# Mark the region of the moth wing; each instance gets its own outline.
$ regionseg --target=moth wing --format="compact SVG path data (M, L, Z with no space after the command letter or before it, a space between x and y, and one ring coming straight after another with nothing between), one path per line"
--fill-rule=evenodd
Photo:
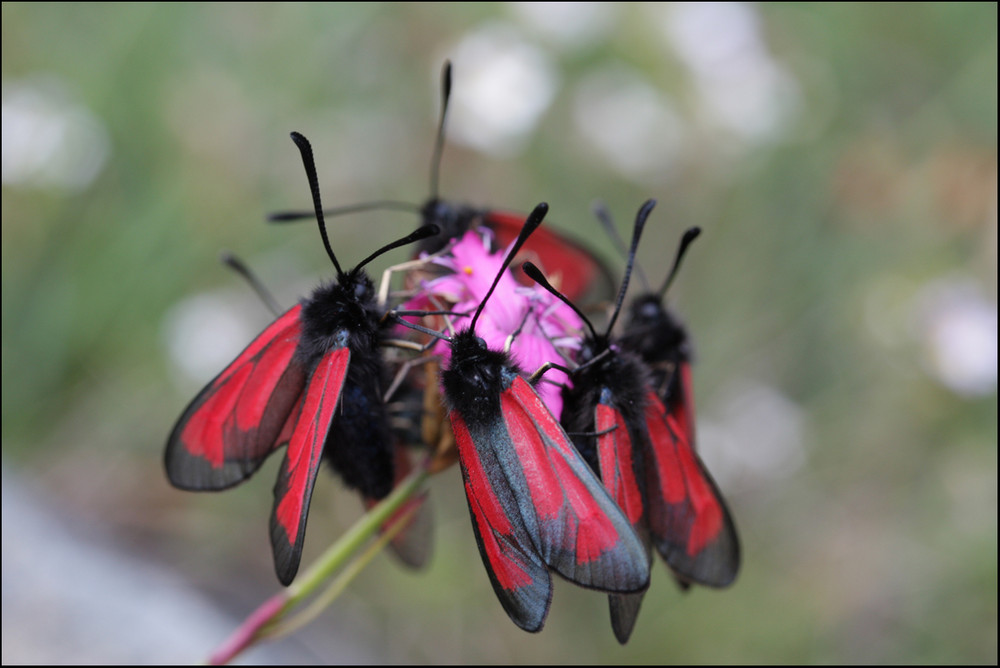
M675 417L669 413L655 393L649 392L645 417L649 440L646 456L647 511L653 543L669 565L682 579L713 587L725 587L735 579L740 563L740 547L734 524L720 492Z
M310 501L320 464L324 445L339 402L351 356L349 348L342 347L329 351L324 355L311 375L289 438L287 450L281 464L274 490L274 503L270 523L271 540L277 575L282 584L287 585L293 580L300 562Z
M694 430L695 426L693 390L692 385L692 374L690 362L682 359L676 364L675 371L677 377L676 382L668 382L665 404L670 414L674 419L681 437L687 440L692 448L697 448Z
M636 473L642 470L638 459L642 456L639 444L635 443L622 413L608 404L600 403L595 408L595 424L598 458L602 482L617 505L623 511L637 533L646 542L648 534L643 525L644 510L643 493ZM625 644L631 636L645 591L631 594L609 594L609 607L613 632L620 643Z
M639 527L642 523L644 505L642 492L636 472L641 470L636 458L641 457L641 450L633 440L632 435L621 412L606 404L600 402L595 409L595 425L598 459L602 482L616 504L624 513L633 527Z
M175 487L191 490L221 490L238 484L253 474L277 446L282 429L305 386L305 370L294 355L301 334L300 305L287 311L266 328L242 353L198 394L181 415L168 440L164 461L169 480Z
M646 589L649 579L649 555L624 513L620 510L573 446L565 432L528 382L518 375L509 389L501 395L501 407L511 448L511 456L505 462L507 475L518 489L522 516L539 553L546 564L565 578L582 586L617 593L637 592Z
M500 433L501 425L472 425L472 431L457 412L451 411L451 422L458 450L463 479L474 531L482 559L495 592L512 621L525 631L536 632L540 630L547 615L552 595L552 583L548 568L538 553L523 519L520 505L524 500L517 495L517 486L510 483L503 462L511 457L509 439Z

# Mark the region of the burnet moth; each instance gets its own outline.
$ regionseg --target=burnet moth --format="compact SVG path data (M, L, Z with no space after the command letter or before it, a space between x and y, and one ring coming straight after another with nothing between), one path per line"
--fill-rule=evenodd
M679 245L672 268L660 288L638 296L631 303L629 316L621 342L622 348L637 353L649 367L652 375L651 393L663 404L668 427L683 447L683 461L696 461L704 469L696 453L695 414L691 364L692 354L690 339L683 324L664 303L665 294L675 278L690 244L700 235L700 228L693 227L686 230ZM691 511L706 519L694 523L703 527L705 546L697 555L682 543L664 542L657 546L672 569L680 586L685 589L692 583L715 587L726 587L736 578L740 564L740 548L734 525L714 482L705 470L707 490L711 490L719 505L707 502L701 507L695 502ZM714 545L710 542L711 528L718 520L724 541Z
M642 357L611 338L611 332L622 307L643 226L655 203L650 199L638 210L625 273L606 332L599 334L578 308L577 312L591 331L583 340L577 359L578 364L563 392L562 424L576 445L644 541L650 541L675 573L682 579L721 588L734 579L739 563L739 544L733 523L720 492L679 424L654 390L653 377ZM617 639L624 644L630 636L642 601L642 593L609 596L612 627ZM551 287L536 267L525 266L527 274L571 306L571 302Z
M445 247L450 240L461 238L469 229L481 226L492 230L497 248L506 247L517 237L525 222L524 214L454 203L443 199L439 195L440 166L443 153L446 121L452 86L451 62L446 61L442 69L441 88L441 110L431 163L430 196L420 207L411 203L392 200L385 200L340 207L324 211L328 216L375 209L393 209L419 212L423 225L434 224L440 228L440 234L426 239L418 246L417 253L433 253ZM575 300L590 296L601 298L612 295L614 280L606 265L581 243L544 227L524 244L525 259L533 259L544 267L548 273L560 285L562 292ZM292 221L314 216L313 211L289 211L272 214L269 219L275 222Z
M565 432L507 352L492 349L476 334L476 322L512 259L544 217L549 207L543 203L533 209L485 297L480 303L469 325L450 338L450 360L442 375L444 396L457 446L468 504L480 553L495 592L508 615L520 628L533 632L542 629L553 596L550 570L581 586L612 592L628 593L644 590L649 582L649 554L629 522L576 451Z
M636 268L646 291L631 302L629 316L621 342L622 347L639 354L651 369L654 387L690 443L695 446L694 428L695 424L691 372L692 346L686 330L680 320L664 304L665 293L676 277L682 260L691 244L701 233L700 227L692 227L684 232L671 269L660 288L654 291L650 289L641 271ZM627 254L608 213L602 204L595 205L595 214L623 253Z
M326 458L348 486L357 489L365 498L380 499L390 493L394 480L393 440L383 400L386 373L380 349L391 324L363 267L387 251L437 234L436 226L423 226L406 237L378 249L349 272L343 271L331 247L325 225L312 150L307 140L299 133L291 133L304 162L323 244L338 274L335 281L321 285L310 296L278 317L223 371L202 390L184 411L169 437L165 453L165 469L172 485L187 490L223 490L248 479L274 450L288 444L275 485L270 530L276 573L282 584L290 584L299 568L311 496L322 457Z
M414 568L423 568L431 557L433 523L426 492L409 499L380 529L385 531L393 527L403 513L410 513L411 517L404 528L396 530L389 544L393 552L402 564ZM404 444L414 441L408 436L409 412L405 400L387 404L390 425L394 438L394 486L402 481L413 469ZM280 316L283 311L272 294L243 261L231 253L225 251L220 258L223 263L244 278L275 318ZM369 509L376 505L378 500L371 497L363 497L364 506ZM386 394L387 398L393 395L391 388Z

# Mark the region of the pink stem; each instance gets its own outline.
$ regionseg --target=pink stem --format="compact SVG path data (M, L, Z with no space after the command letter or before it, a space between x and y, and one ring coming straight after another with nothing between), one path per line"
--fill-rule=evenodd
M286 593L282 592L272 597L266 601L244 621L242 625L207 659L210 665L225 665L256 640L258 632L266 624L274 620L283 610L288 600Z

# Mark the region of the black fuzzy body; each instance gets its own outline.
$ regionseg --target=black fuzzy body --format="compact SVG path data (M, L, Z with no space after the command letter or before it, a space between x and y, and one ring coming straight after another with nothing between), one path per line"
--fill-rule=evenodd
M450 240L462 237L469 229L480 224L486 214L485 210L476 208L466 205L456 205L438 198L434 198L426 202L421 209L421 217L423 225L433 224L438 226L440 230L438 234L427 238L420 243L417 252L434 253L444 248Z
M649 367L652 375L653 387L657 388L659 395L666 401L681 391L679 376L675 373L681 363L692 361L692 346L685 327L662 303L660 297L654 293L637 297L631 304L628 322L625 329L626 333L621 339L622 349L638 354Z
M638 355L626 350L619 350L603 337L596 339L589 337L583 341L578 357L579 367L572 376L572 387L567 385L562 392L563 404L561 423L578 450L596 474L600 477L596 439L595 412L598 404L609 405L621 414L629 429L632 442L638 444L645 442L644 413L646 406L645 389L650 378L649 370ZM595 362L590 362L605 351L609 352ZM642 481L642 476L637 476L638 481Z
M383 313L377 302L373 284L365 273L356 270L342 275L338 281L321 285L302 304L302 333L296 354L311 375L325 354L337 348L346 347L350 349L350 359L338 406L324 445L324 456L340 475L347 486L370 498L381 499L391 491L394 482L393 441L383 396L387 375L380 347L387 325L382 322Z
M447 407L460 415L467 424L491 424L501 416L501 394L508 388L520 371L507 353L489 349L484 340L468 329L455 335L452 342L451 359L448 369L441 372Z

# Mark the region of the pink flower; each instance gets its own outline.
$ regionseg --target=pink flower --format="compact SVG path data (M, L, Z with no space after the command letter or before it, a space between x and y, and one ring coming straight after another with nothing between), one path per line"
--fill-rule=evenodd
M503 350L510 336L517 332L510 345L511 356L524 373L531 374L547 362L567 364L558 351L578 348L578 330L583 326L576 313L541 287L521 285L507 268L476 323L476 332L492 349ZM453 311L469 313L469 318L458 318L454 326L460 330L469 326L472 315L485 297L507 254L507 249L498 253L489 253L490 239L486 230L470 230L453 247L450 255L435 259L434 263L449 269L450 273L442 277L424 282L418 294L404 305L404 309L421 309L434 310L446 305ZM555 417L560 415L562 405L560 385L569 382L566 373L553 369L546 372L536 389ZM441 355L446 365L450 355L450 346L440 340L431 350Z

